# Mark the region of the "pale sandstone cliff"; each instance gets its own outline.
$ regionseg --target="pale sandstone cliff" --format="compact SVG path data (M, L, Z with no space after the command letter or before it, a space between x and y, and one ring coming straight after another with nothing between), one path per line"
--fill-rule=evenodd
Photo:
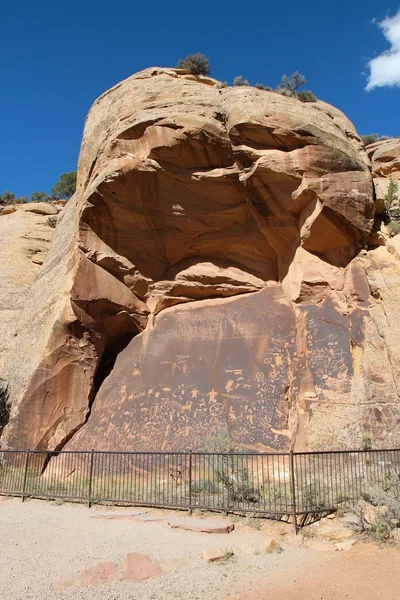
M3 364L7 354L12 346L20 314L29 298L29 292L32 285L48 251L55 230L47 224L49 216L55 217L58 213L59 209L50 204L39 203L30 203L25 205L9 206L0 209L0 237L1 241L0 272L0 378L2 374Z
M213 79L192 77L179 71L153 68L134 75L97 99L87 118L79 162L77 194L64 213L49 254L32 291L32 301L25 306L13 351L8 355L5 370L13 401L12 418L3 439L10 447L61 448L69 440L68 448L127 449L183 449L201 446L205 437L226 429L234 440L257 449L357 447L366 434L378 445L400 443L397 345L400 323L396 291L400 281L400 262L382 246L367 252L375 211L371 163L353 126L341 112L322 102L305 104L293 99L248 87L218 89ZM388 177L373 155L374 175ZM31 352L22 369L17 367L28 346Z

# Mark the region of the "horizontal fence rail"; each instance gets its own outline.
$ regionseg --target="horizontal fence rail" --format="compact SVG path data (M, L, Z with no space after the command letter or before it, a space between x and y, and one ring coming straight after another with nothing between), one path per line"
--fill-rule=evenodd
M59 451L61 452L5 450L0 451L0 495L27 497L78 500L91 504L101 502L194 510L195 508L229 512L240 512L273 518L292 517L296 528L305 516L333 511L344 502L358 500L370 484L384 484L388 477L400 474L400 449L387 450L372 450L272 453L140 452Z

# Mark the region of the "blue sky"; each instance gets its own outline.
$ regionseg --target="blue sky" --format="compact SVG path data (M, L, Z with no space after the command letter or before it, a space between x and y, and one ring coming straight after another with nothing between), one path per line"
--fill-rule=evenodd
M8 190L24 196L38 190L49 192L61 173L76 169L85 116L91 104L106 89L137 71L150 66L175 66L177 60L189 53L202 52L210 59L213 77L230 82L239 74L253 83L262 82L273 87L278 84L283 74L300 70L308 79L308 87L320 98L335 105L347 114L361 134L375 132L383 135L400 136L399 102L400 98L400 20L392 20L400 8L400 0L338 0L329 3L318 0L285 0L254 0L247 2L232 0L203 0L199 2L176 0L70 0L66 2L50 0L4 0L0 9L1 37L0 69L2 86L0 97L0 192ZM365 91L369 78L371 91Z

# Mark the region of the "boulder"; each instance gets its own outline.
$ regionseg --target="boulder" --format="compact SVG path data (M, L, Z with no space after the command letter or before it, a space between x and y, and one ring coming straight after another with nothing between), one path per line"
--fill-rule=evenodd
M400 180L400 138L388 138L390 139L379 141L367 147L367 153L371 161L373 174L377 177L387 177L392 176L396 179Z
M15 213L17 211L17 207L15 206L4 206L1 210L0 215L3 216Z
M226 550L219 548L205 548L203 552L203 560L208 563L217 561L225 557L226 555Z
M50 203L44 202L30 202L20 206L20 210L37 214L49 216L59 214L57 208Z

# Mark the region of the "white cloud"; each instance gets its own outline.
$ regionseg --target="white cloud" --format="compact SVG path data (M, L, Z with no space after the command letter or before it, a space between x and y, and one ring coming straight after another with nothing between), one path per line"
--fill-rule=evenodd
M378 23L378 25L382 30L385 37L390 45L390 49L384 52L369 62L370 74L368 79L368 83L365 89L369 91L377 87L392 86L400 86L400 9L395 16L389 17Z

